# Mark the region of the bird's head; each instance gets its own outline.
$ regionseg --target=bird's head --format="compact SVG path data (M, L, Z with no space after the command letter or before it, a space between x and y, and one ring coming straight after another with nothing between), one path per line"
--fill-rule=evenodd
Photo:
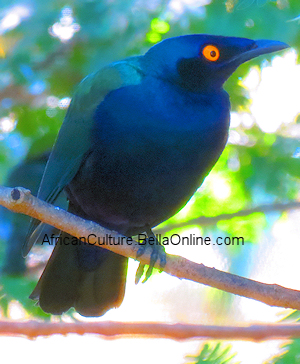
M184 88L194 92L208 91L220 89L229 76L235 71L238 66L247 61L260 55L284 49L290 47L286 44L278 41L266 40L252 40L244 38L204 35L195 34L176 37L167 39L150 48L143 58L143 63L148 73L177 84Z

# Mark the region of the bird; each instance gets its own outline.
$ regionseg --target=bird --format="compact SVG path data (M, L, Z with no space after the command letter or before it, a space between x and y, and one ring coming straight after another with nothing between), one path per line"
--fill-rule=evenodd
M26 265L22 255L22 246L28 230L28 223L30 220L28 216L20 214L13 214L7 210L2 220L5 220L11 223L12 230L6 243L6 249L4 263L2 268L2 272L9 275L23 275L26 270ZM34 193L37 192L45 167L48 158L50 153L45 153L37 156L26 156L26 158L10 171L5 184L9 186L23 186L29 189Z
M30 220L29 216L20 214L14 214L8 210L4 210L0 220L11 226L10 233L5 243L6 246L4 260L1 269L1 273L13 276L21 276L27 274L27 269L25 261L22 256L22 247L26 238L28 227ZM47 149L41 153L34 153L37 143L41 143L40 138L36 143L34 143L23 160L11 170L6 179L5 185L12 186L22 186L29 190L35 195L38 191L39 185L42 178L45 167L51 151ZM60 232L52 226L48 225L49 226L43 231L47 236L56 235ZM56 201L56 204L63 208L68 206L62 193ZM52 137L47 134L48 139Z
M193 34L168 38L154 45L143 55L135 56L111 63L83 79L76 89L46 166L37 197L53 204L64 189L67 196L69 212L130 237L145 232L148 237L153 236L153 228L179 211L190 199L218 160L227 142L230 117L230 100L223 88L224 83L239 65L257 56L285 49L289 46L282 42L270 40L253 40L244 38L202 34ZM60 315L73 307L82 316L101 316L110 309L120 306L124 298L128 258L90 244L56 244L52 254L31 296L45 312ZM40 234L42 225L34 221L29 230L29 237L23 247L24 256L28 253ZM158 258L162 267L165 262L164 252L153 247L150 266ZM62 238L71 238L67 233L61 232Z

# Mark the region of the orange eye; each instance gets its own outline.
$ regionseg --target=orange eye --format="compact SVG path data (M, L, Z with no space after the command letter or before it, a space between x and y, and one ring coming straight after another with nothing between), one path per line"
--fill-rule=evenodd
M211 61L217 61L219 58L220 54L219 49L215 46L211 45L206 45L202 51L203 56L208 60Z

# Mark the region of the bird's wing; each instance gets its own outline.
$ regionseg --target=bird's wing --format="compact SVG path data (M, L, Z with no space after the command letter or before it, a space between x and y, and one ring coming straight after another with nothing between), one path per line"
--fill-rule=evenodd
M90 134L94 121L93 116L96 109L110 91L129 85L140 84L142 75L139 65L139 57L133 57L124 61L116 62L86 77L79 85L72 100L47 163L39 189L37 197L52 204L64 188L74 177L78 170L83 160L84 156L90 149ZM41 233L41 227L42 223L37 220L33 220L30 226L26 241L23 247L23 255L26 256Z

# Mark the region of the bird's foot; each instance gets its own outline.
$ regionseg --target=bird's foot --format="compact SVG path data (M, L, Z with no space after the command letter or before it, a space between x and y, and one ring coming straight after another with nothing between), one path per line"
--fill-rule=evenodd
M159 258L160 266L163 269L166 264L166 257L165 248L159 243L151 229L147 233L149 238L144 239L139 248L136 255L137 258L143 255L148 248L152 249L150 257L150 262L149 267L146 272L144 280L141 282L143 283L147 281L151 275L155 264ZM137 284L142 276L144 272L145 264L140 263L136 273L135 282Z

